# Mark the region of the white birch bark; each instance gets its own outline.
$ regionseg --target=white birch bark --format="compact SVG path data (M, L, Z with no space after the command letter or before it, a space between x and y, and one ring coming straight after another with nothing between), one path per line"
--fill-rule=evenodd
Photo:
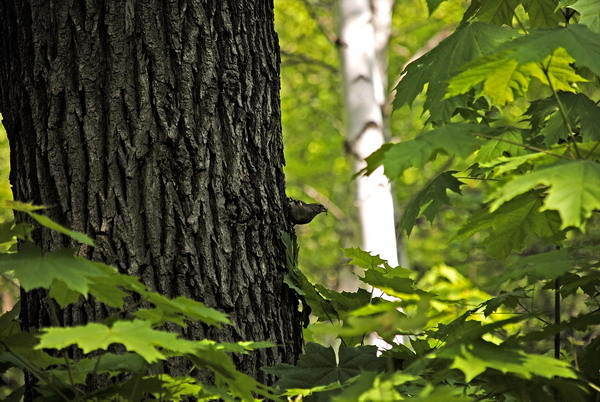
M347 122L347 142L355 161L355 170L359 171L365 167L364 159L381 146L385 141L384 109L386 98L387 45L391 24L392 0L341 0L340 7L342 62ZM357 179L357 205L359 213L363 249L379 255L393 266L398 265L398 252L396 238L393 201L390 184L380 168L367 177L362 176Z
M347 143L354 158L354 171L360 171L366 166L365 159L385 143L385 120L383 112L386 100L387 84L387 45L390 33L393 0L341 0L340 11L343 80L344 84L347 121ZM370 175L357 177L357 204L361 230L362 248L387 260L392 267L398 265L398 250L396 237L393 198L389 181L383 172L383 168L379 168ZM391 347L380 338L372 334L369 338L369 343L375 344L380 350ZM373 296L389 299L395 299L374 288ZM397 337L396 342L402 342L401 337Z

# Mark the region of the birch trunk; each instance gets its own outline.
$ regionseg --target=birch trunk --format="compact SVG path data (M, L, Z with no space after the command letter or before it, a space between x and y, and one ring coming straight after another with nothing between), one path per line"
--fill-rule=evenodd
M386 100L387 43L389 37L393 0L342 0L340 4L342 61L347 121L347 143L354 160L355 171L359 171L365 167L365 158L385 143L385 117L383 112ZM393 198L389 181L380 167L368 177L360 176L357 180L357 204L360 220L362 244L363 249L379 255L393 266L398 265L398 249L396 239Z

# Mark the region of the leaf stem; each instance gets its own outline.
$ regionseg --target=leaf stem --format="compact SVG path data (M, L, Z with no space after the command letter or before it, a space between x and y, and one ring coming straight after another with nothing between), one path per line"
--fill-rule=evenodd
M77 392L81 393L81 390L78 389L75 384L70 362L68 356L68 355L64 349L62 352L63 357L65 361L65 366L66 366L69 379L71 385L73 389ZM79 400L79 396L76 396L75 400L77 401Z
M568 136L569 139L573 145L577 158L581 159L581 155L578 148L577 144L573 136L574 131L570 123L564 107L551 81L549 74L549 70L550 64L552 60L553 55L551 54L547 67L540 63L545 76L548 81L548 84L558 105L559 111L563 119L569 133ZM569 152L572 158L575 159L575 157L569 148Z
M588 153L585 158L585 159L589 159L595 150L600 146L600 142L597 142Z
M519 301L517 301L518 304L527 314L528 315L533 317L545 324L550 326L550 322L547 321L533 313L528 309Z
M516 12L516 9L513 9L513 15L517 21L519 26L527 36L528 32L524 25L518 16Z
M58 316L58 312L53 300L49 295L49 291L47 291L45 297L47 305L48 305L49 315L52 326L57 327L62 327ZM65 364L69 378L70 384L73 389L76 393L83 394L83 392L75 386L73 375L67 351L62 349L61 353L65 361ZM79 396L75 396L75 400L79 400Z
M563 155L557 154L542 148L537 147L525 144L512 141L494 136L481 133L471 133L471 135L477 136L489 139L507 143L525 148L534 151L543 153L552 156L563 159L571 160L575 158L570 158Z
M43 371L38 369L36 366L31 364L16 353L11 350L9 346L2 342L1 344L6 348L6 351L12 355L18 360L35 376L39 379L44 381L51 388L62 398L66 401L71 401L66 395L62 393L60 389L53 383L50 380Z
M130 395L130 399L129 400L133 401L139 385L141 377L141 373L140 375L139 373L135 375L135 381L132 388Z
M487 178L472 177L464 176L453 176L457 179L465 179L472 180L491 181L499 181L499 179Z

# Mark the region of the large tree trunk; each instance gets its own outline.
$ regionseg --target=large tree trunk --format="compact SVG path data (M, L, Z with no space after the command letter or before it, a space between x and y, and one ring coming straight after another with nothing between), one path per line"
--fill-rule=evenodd
M12 169L11 176L15 199L54 207L46 212L53 220L96 238L96 248L79 247L79 254L117 266L123 272L140 277L150 288L170 297L184 295L229 313L235 325L218 330L193 323L181 333L193 339L210 338L222 341L270 340L279 346L243 358L239 368L261 380L265 380L258 367L279 362L294 362L301 348L301 331L296 299L282 282L286 261L279 232L292 230L284 215L285 191L279 98L279 62L277 37L273 27L273 1L229 0L118 1L102 0L8 0L0 2L0 108L10 140ZM46 307L38 291L25 296L22 317L26 329L48 326ZM107 316L103 306L91 302L62 311L63 325L80 324ZM63 236L41 229L36 237L45 251L70 245ZM169 372L181 375L183 367L171 366Z

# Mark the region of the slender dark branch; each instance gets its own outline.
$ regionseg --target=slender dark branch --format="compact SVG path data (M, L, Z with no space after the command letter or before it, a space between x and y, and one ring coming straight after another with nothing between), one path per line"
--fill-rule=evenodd
M547 67L540 63L543 71L548 81L548 84L558 105L559 111L569 132L568 138L573 145L577 158L582 159L578 148L577 143L573 137L574 130L572 128L564 107L551 81L549 74L549 67L552 60L552 56L551 54ZM576 159L575 158L570 149L569 149L572 159Z
M513 15L517 21L519 26L523 30L525 34L528 34L528 32L524 25L518 16L516 12L516 9L513 9Z
M70 401L70 399L58 388L56 386L45 373L36 366L30 363L19 355L10 349L11 348L7 345L2 342L2 346L4 346L7 352L14 356L18 360L35 376L39 379L45 381L47 385L51 388L61 397L66 401Z
M597 142L588 153L585 158L585 159L589 159L595 150L600 146L600 142Z
M560 289L560 283L559 278L557 278L554 285L555 299L554 313L555 317L555 323L557 326L561 324L560 312L561 308ZM561 338L560 331L555 334L554 339L554 356L556 359L560 359L560 354Z
M310 17L314 20L322 34L333 44L337 46L339 42L339 37L327 28L321 21L314 9L312 5L306 0L300 0L304 5Z
M469 177L464 177L454 176L455 178L460 179L476 180L487 181L499 181L499 179L487 178Z
M481 133L471 133L472 135L481 137L507 143L525 148L534 151L543 153L559 158L569 160L573 160L563 155L562 155L549 151L545 149L529 145L512 141L494 136Z
M530 311L519 301L517 301L518 305L530 316L532 316L537 319L543 323L547 325L551 325L549 324L551 323L538 316L534 314Z
M338 68L330 64L303 54L288 52L286 50L280 49L281 55L286 57L289 60L283 61L282 62L283 65L286 61L286 64L300 64L302 63L316 66L327 70L333 73L338 74L339 72Z

